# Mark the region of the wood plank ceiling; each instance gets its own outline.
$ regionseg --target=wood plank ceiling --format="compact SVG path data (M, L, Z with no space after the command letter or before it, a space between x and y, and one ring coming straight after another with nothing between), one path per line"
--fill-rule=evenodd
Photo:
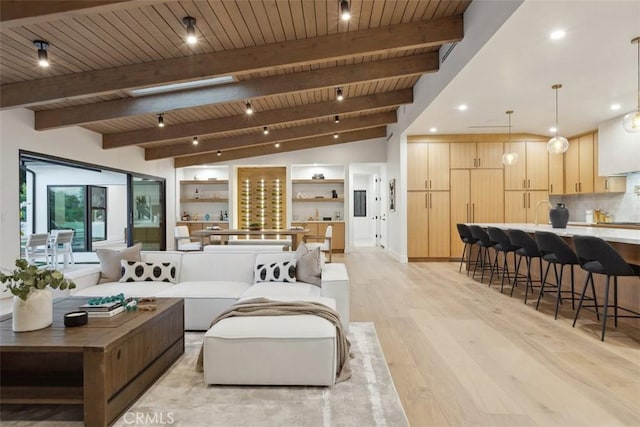
M216 162L386 136L386 125L395 122L397 106L412 102L412 87L423 73L437 72L439 46L463 39L462 15L471 1L440 0L349 0L352 18L347 23L339 19L339 0L316 0L68 1L60 2L3 0L0 4L0 109L27 107L35 111L35 129L44 130L67 126L81 126L103 135L103 150L135 145L143 147L146 160L174 157L176 167ZM233 83L145 96L131 96L130 89L225 75L235 78ZM48 41L49 68L38 68L34 40ZM197 45L186 44L183 17L196 17ZM250 116L245 113L245 104L249 101L256 112ZM336 101L337 87L342 88L346 100ZM166 127L157 128L158 114L163 114ZM190 141L197 135L198 146Z

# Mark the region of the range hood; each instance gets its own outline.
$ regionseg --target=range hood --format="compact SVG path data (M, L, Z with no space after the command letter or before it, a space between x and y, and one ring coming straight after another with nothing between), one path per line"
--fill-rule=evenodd
M627 174L640 171L640 133L629 133L625 131L622 125L623 115L601 123L598 128L598 138L599 160L598 171L600 176L607 176Z

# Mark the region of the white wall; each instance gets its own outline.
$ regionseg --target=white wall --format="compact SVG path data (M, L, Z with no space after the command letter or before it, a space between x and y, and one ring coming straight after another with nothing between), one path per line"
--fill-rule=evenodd
M145 161L143 149L134 147L106 150L102 149L101 135L78 127L65 128L39 132L33 129L34 113L26 109L16 109L0 112L0 267L11 268L20 254L18 170L18 153L20 149L77 161L165 178L167 185L167 201L175 199L175 174L172 160ZM173 229L175 225L175 206L168 202L167 207L167 246L172 247ZM46 206L45 202L37 200L39 206Z
M353 247L371 247L375 246L375 223L373 219L375 214L374 198L373 191L373 174L367 174L355 173L353 175L350 196L355 191L362 190L366 191L366 217L357 217L353 216L353 212L350 213L353 231Z

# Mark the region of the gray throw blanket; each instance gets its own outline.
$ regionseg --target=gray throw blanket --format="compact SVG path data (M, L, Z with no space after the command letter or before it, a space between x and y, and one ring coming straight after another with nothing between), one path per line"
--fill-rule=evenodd
M212 322L210 327L224 319L232 317L267 316L304 315L313 315L321 317L331 322L336 328L337 352L337 362L336 383L344 381L351 377L351 371L349 362L350 356L350 343L346 337L344 330L337 312L329 307L319 303L306 301L276 301L263 298L256 298L235 304L222 313ZM201 348L196 367L197 372L203 372L203 348Z

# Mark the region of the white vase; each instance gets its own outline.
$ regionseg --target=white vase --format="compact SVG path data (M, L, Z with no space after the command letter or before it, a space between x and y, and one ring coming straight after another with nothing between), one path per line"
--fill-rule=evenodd
M21 332L32 331L45 328L51 325L53 321L53 296L50 289L46 288L44 289L32 289L28 295L26 300L22 300L18 296L14 296L13 300L12 327L14 332Z

